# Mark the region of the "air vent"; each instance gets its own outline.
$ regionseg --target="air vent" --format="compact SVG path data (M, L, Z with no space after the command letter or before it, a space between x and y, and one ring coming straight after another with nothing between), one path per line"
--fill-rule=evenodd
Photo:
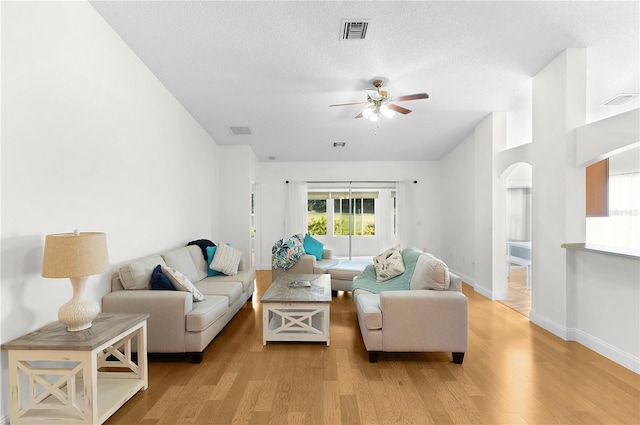
M342 32L341 37L343 40L364 39L365 38L369 23L369 20L342 20Z
M252 135L251 129L249 127L241 126L230 126L229 128L233 135Z
M601 106L618 106L626 103L639 97L639 94L629 93L627 94L619 94L617 95L613 98L603 103Z
M333 142L333 147L340 147L344 148L346 146L346 142Z

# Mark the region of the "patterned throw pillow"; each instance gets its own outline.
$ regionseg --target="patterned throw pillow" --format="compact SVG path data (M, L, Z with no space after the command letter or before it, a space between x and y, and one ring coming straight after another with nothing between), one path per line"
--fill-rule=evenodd
M162 270L176 290L189 292L192 294L194 302L201 301L205 299L204 295L181 273L175 269L168 267L163 266Z
M272 248L272 268L280 268L286 270L293 266L301 256L305 254L303 243L304 236L301 234L299 235L295 235L291 237L282 239L276 242Z
M238 274L238 267L243 253L239 250L234 248L223 242L219 242L216 249L213 259L209 267L211 269L222 273L229 276L233 276Z
M398 245L386 251L374 258L374 265L376 272L376 282L382 282L402 274L405 270L403 259L400 250L400 246Z

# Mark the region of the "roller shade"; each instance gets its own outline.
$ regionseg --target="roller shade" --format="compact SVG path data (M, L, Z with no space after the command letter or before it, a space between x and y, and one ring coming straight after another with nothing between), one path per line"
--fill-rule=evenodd
M307 199L310 200L316 200L339 199L349 199L349 191L337 191L335 192L309 192ZM374 199L378 198L379 193L371 191L366 192L352 191L350 196L353 198Z

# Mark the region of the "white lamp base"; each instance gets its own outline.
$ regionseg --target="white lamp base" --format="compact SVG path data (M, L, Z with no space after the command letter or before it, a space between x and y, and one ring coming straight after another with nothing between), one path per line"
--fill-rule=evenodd
M87 277L77 277L75 278L70 278L73 288L73 296L71 300L61 306L58 312L58 317L59 321L66 325L68 331L78 331L90 328L93 320L98 314L100 310L100 305L94 300L86 297L84 290Z

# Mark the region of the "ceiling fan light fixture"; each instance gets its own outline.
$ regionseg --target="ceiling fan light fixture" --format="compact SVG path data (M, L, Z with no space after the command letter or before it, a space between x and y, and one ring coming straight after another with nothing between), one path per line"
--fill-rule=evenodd
M372 107L368 107L362 112L362 116L365 118L369 119L370 117L373 113L373 111Z
M382 105L380 108L381 113L388 119L390 119L394 116L394 112L389 108L388 109L387 105Z

